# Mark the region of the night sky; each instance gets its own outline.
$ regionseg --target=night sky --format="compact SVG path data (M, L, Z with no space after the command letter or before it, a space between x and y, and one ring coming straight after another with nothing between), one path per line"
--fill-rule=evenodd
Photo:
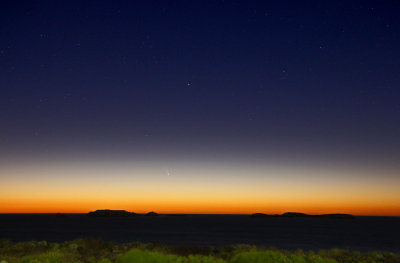
M0 1L0 212L85 212L100 208L123 209L136 212L193 213L277 213L291 211L314 213L342 212L367 215L400 215L400 19L400 4L396 1L176 1Z

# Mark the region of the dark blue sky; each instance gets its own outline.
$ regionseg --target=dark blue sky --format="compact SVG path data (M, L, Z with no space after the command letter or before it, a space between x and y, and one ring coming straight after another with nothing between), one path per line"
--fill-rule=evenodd
M0 1L0 155L3 159L72 156L141 157L183 159L209 159L221 160L294 162L299 161L355 164L399 169L400 155L400 36L399 3L395 1L296 1L141 1Z

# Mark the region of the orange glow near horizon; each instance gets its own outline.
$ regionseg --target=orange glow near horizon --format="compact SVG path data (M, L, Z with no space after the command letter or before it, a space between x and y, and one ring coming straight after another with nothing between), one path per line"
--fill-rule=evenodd
M220 214L250 214L259 212L269 214L280 214L286 212L301 212L311 214L346 213L356 215L387 216L400 216L399 210L399 206L395 205L378 206L374 205L369 206L365 205L350 204L322 207L313 204L297 205L284 204L262 205L238 205L230 203L211 204L209 203L189 203L166 204L161 202L155 203L142 203L135 206L124 204L120 204L124 202L116 202L116 203L96 201L75 202L71 201L56 201L50 202L23 200L11 200L8 202L0 201L1 213L85 213L99 209L106 209L125 210L138 213L146 213L151 211L155 211L162 214Z
M166 173L162 165L153 164L140 166L133 164L110 166L106 164L94 165L62 166L39 166L9 167L0 169L2 180L0 187L0 213L85 213L99 209L120 209L140 213L152 211L160 213L215 214L248 214L255 213L280 214L286 212L302 212L312 214L337 213L346 213L358 215L400 216L400 194L396 187L400 184L397 177L386 176L384 179L366 175L361 178L354 172L350 175L340 171L325 171L322 177L321 171L313 169L244 166L192 165L176 165L169 169L171 176Z

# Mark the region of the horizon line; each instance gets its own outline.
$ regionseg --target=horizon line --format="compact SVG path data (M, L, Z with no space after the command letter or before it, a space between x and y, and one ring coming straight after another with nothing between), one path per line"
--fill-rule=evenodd
M160 215L235 215L239 216L241 215L246 216L250 216L254 214L264 214L268 216L282 215L286 213L300 213L312 216L323 215L341 214L345 214L354 216L359 217L400 217L400 215L387 215L365 214L360 214L338 213L329 213L315 214L300 212L294 212L290 211L279 214L275 214L259 212L249 213L173 213L175 212L169 213L160 213L153 211L138 213L130 211L122 210L140 215L146 215L147 213L154 212ZM67 214L84 215L94 211L89 211L87 212L0 212L0 215L44 215L49 214L47 215ZM115 210L113 209L97 209L100 210ZM98 210L93 210L96 211Z

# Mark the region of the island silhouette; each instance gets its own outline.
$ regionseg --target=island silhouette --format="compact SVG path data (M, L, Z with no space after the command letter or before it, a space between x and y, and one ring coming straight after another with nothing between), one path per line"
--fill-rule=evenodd
M153 211L150 212L144 215L147 216L158 216L159 214Z
M104 209L100 210L92 211L87 214L88 216L97 217L117 217L115 216L122 217L133 216L137 215L137 214L133 212L129 212L125 210L117 210Z
M355 217L350 214L337 213L329 214L312 215L304 213L298 212L286 212L282 214L273 214L255 213L250 215L251 217L256 218L269 218L273 217L294 218L330 218L351 219ZM130 212L125 210L119 210L104 209L92 211L87 214L88 216L97 217L121 217L136 216L141 215L134 212ZM159 216L159 214L153 211L147 213L142 215L150 217ZM175 216L182 216L185 214L178 214ZM171 215L170 213L166 215Z
M285 212L287 213L279 214L273 214L255 213L250 216L256 218L276 217L295 218L332 218L349 219L353 219L354 217L353 215L349 214L339 213L327 214L313 215L297 212Z

